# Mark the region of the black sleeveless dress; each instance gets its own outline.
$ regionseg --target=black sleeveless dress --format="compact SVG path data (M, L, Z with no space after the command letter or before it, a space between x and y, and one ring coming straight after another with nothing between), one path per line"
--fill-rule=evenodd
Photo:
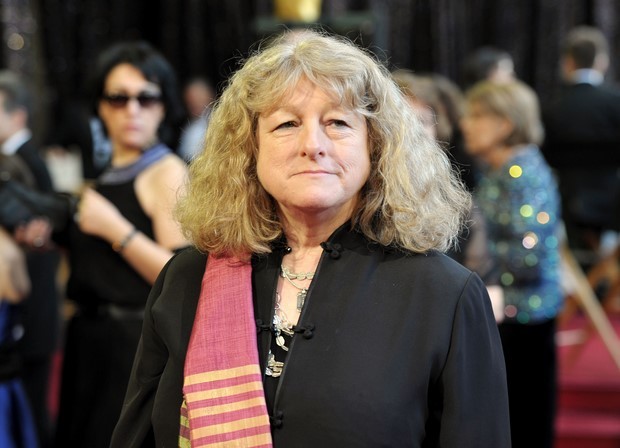
M67 298L76 305L76 312L67 325L56 441L57 446L109 447L112 432L119 416L142 326L144 306L151 287L105 240L81 232L74 223L68 232L70 275L67 287ZM112 168L103 173L94 188L114 204L125 217L142 233L153 239L152 222L141 207L135 192L135 180L140 173L170 153L167 147L159 145L144 152L140 159L131 165L117 169Z

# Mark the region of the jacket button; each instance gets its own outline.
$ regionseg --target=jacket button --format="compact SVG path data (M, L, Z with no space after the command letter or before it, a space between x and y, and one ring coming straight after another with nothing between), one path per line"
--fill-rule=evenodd
M301 327L295 332L301 333L304 339L311 339L314 335L315 325L310 323L303 327Z
M330 258L335 260L340 258L340 252L336 250L332 250L329 254Z
M282 427L283 425L283 419L284 415L282 411L277 411L274 416L269 416L271 427L278 429Z

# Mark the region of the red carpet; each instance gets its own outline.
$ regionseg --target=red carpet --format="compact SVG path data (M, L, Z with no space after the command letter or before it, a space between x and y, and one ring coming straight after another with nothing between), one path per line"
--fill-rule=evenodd
M557 432L556 448L620 448L620 370L615 364L597 333L592 333L589 339L581 345L559 346L559 407L556 428ZM582 317L576 317L569 328L586 328L586 320ZM620 335L620 316L613 316L612 320L616 333Z
M560 346L558 351L559 357L559 405L556 429L557 435L555 448L620 448L620 369L617 368L598 335L594 332L589 340L581 346ZM55 417L57 412L60 365L62 356L58 353L53 371L50 399L51 416ZM576 317L567 328L585 328L586 320L582 317ZM620 334L620 315L611 319L617 334Z

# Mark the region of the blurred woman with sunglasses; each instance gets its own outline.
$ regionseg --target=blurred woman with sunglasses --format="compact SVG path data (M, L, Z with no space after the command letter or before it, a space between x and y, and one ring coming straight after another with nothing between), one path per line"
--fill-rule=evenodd
M97 114L104 125L112 148L111 165L98 179L93 188L86 188L81 196L72 226L57 240L69 248L70 276L67 286L67 296L77 307L67 326L56 446L107 447L120 411L142 325L144 305L152 283L175 249L185 246L186 242L171 213L186 175L186 165L162 142L180 107L174 72L168 62L147 43L118 43L102 54L98 61L94 82Z

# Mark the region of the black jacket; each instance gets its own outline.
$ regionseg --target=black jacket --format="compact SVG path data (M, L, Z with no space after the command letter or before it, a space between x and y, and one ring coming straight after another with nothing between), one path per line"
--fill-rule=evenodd
M272 432L275 447L452 447L501 448L510 446L510 438L505 370L500 340L485 287L477 276L442 254L409 255L372 244L359 233L342 229L327 243L308 294L298 325L314 328L309 337L296 336L292 342L276 398ZM191 248L172 259L159 277L148 300L144 329L121 417L114 434L111 447L176 447L178 443L179 409L182 399L183 365L207 257ZM268 256L255 258L253 262L253 288L256 318L269 323L283 250L275 250ZM264 331L259 334L259 355L263 364L270 344L271 332Z
M545 140L542 148L546 159L557 172L562 199L563 217L567 225L571 244L571 228L573 224L598 227L604 229L620 229L620 89L602 85L597 87L584 82L564 87L559 97L544 110Z
M585 83L565 86L558 97L544 109L545 141L542 150L550 165L555 168L590 168L594 169L607 168L611 166L620 168L620 90L605 86L595 86Z

